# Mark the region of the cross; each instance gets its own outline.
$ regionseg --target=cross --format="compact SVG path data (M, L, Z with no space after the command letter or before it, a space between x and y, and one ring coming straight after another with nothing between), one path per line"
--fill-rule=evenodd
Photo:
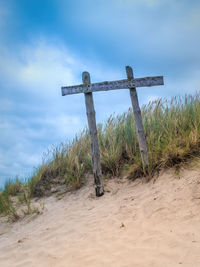
M137 94L136 87L146 87L164 85L163 76L159 76L140 78L134 78L133 72L131 66L126 66L126 71L127 79L112 81L107 81L96 83L91 83L90 79L90 75L87 71L82 73L82 84L78 85L61 87L62 92L62 96L81 93L84 93L85 97L85 103L90 135L91 153L96 196L102 196L104 193L104 187L102 178L102 174L100 162L100 155L98 143L97 131L95 114L93 98L92 92L113 90L122 89L129 89L135 119L140 152L141 155L144 173L145 173L148 166L149 165L148 152L142 120L141 111L139 105Z

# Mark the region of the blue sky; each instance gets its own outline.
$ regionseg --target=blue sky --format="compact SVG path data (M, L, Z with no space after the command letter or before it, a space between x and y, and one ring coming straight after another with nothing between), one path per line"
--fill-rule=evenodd
M135 77L164 75L165 86L146 88L138 88L139 101L141 105L155 98L194 93L200 89L200 1L191 0L75 0L4 0L0 0L0 129L0 187L6 179L17 175L26 176L30 174L32 170L40 164L44 153L52 146L70 139L85 126L87 125L83 95L61 96L61 86L81 83L81 72L90 71L92 82L125 78L125 65L133 66ZM131 105L128 90L121 90L112 92L101 92L94 94L97 121L102 122L112 113L121 113L127 110Z

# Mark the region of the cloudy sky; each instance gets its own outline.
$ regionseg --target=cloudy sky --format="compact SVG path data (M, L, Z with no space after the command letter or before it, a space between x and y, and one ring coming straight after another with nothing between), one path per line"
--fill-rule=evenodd
M18 176L27 176L40 164L44 152L54 144L55 145L70 139L85 126L87 125L83 95L61 96L61 85L81 84L81 72L90 71L92 82L125 78L125 65L133 66L135 77L164 75L165 86L146 88L138 88L139 101L142 105L155 98L182 95L200 90L200 1L196 0L35 0L0 0L0 187L7 178ZM128 89L108 92L97 92L94 97L97 121L102 122L112 113L122 113L131 106Z

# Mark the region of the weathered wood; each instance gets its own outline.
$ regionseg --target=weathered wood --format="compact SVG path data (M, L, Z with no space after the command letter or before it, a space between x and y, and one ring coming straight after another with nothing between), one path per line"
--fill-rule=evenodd
M87 84L83 84L72 86L67 86L61 87L62 92L62 96L66 95L82 93L87 93L91 92L104 91L120 89L126 88L125 89L129 88L140 87L145 87L163 85L163 83L164 85L163 76L156 76L154 77L149 77L133 79L128 79L113 81L108 81L97 83Z
M94 105L92 92L113 90L120 89L130 89L130 95L132 103L136 125L140 151L144 170L146 172L149 163L147 146L145 137L144 128L142 122L141 110L140 109L136 89L136 87L146 87L160 85L164 85L163 76L147 77L134 79L132 68L127 66L126 69L127 79L114 81L108 81L97 83L90 83L90 76L88 72L83 72L82 76L82 80L83 84L72 86L67 86L61 87L63 96L73 94L84 93L85 97L85 101L89 128L90 134L91 148L91 152L93 169L95 186L96 192L96 196L100 196L104 194L104 187L102 177L102 173L100 163L100 156L98 143L96 122L95 115Z
M100 156L98 142L97 131L95 113L92 93L91 92L89 93L85 93L85 100L87 116L89 128L90 136L91 150L91 154L93 170L94 179L96 194L98 197L103 195L104 193L104 187L102 178L102 174L100 162ZM82 79L83 83L86 87L90 85L90 74L87 72L83 72L82 75Z
M137 132L139 144L140 151L143 164L144 170L146 170L146 167L149 165L148 152L145 136L144 128L143 126L141 112L139 105L139 103L136 89L137 88L134 87L130 88L130 95L133 109L136 125ZM132 69L130 66L126 66L126 70L127 78L130 80L134 79L134 77Z

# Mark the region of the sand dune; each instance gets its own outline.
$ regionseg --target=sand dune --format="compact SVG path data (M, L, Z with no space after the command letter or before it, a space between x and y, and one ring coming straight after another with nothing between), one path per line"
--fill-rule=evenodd
M194 170L185 170L178 179L172 170L164 173L147 184L139 180L131 183L125 179L109 181L106 186L107 193L101 198L94 198L92 183L78 191L74 193L65 195L63 199L57 200L53 197L45 199L45 208L43 214L30 221L27 219L9 226L9 225L1 223L0 230L0 266L7 267L19 266L66 267L97 266L112 267L158 267L177 266L200 267L200 169Z

